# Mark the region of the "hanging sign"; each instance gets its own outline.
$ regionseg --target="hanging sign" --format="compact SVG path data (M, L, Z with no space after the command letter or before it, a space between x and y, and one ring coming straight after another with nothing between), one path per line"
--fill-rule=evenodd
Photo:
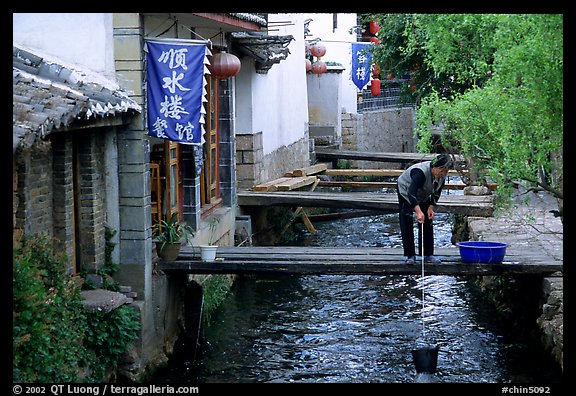
M170 41L166 42L154 41L147 41L147 97L148 119L148 135L185 144L201 144L204 127L204 112L203 105L206 82L204 78L207 48L205 42L191 40L186 42Z
M359 90L362 90L366 84L370 81L370 76L372 55L371 50L371 43L352 43L352 67L351 74L352 80Z

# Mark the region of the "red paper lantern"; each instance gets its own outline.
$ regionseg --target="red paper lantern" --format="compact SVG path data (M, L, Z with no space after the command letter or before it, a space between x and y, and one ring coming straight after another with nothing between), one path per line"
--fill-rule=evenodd
M380 28L380 26L378 22L374 21L370 21L369 25L369 29L371 34L376 35L378 32Z
M327 69L327 68L326 64L322 61L317 61L312 64L311 69L312 73L319 75L325 73Z
M372 67L372 74L374 78L379 78L381 71L381 69L378 64L373 64Z
M216 54L212 57L211 64L207 67L213 77L220 79L226 79L235 76L239 72L241 68L241 64L239 59L234 55L223 51Z
M312 65L311 61L307 58L305 59L306 63L306 72L310 71L312 66Z
M371 82L371 84L370 89L373 96L377 96L380 95L381 87L381 83L380 79L373 79Z
M322 43L318 42L311 47L311 51L312 55L319 58L325 55L326 51L326 47Z
M380 44L381 42L381 40L376 37L370 37L369 41L376 44Z

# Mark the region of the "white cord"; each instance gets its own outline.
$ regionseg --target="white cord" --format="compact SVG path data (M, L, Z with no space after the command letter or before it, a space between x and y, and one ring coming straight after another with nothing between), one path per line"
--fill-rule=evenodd
M422 273L422 279L424 276L424 230L423 225L424 227L424 222L422 222L421 225L421 247L422 265L422 270L421 275Z
M421 245L420 245L422 261L421 272L421 277L422 299L422 325L423 339L425 336L425 320L424 316L425 310L424 281L425 272L424 269L424 230L423 225L424 227L424 222L422 222L421 225Z

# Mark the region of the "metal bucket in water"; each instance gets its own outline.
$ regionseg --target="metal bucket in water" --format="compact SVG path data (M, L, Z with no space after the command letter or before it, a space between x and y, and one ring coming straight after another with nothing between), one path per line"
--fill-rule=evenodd
M412 354L417 373L436 373L437 365L439 348L437 345L432 347L424 347L412 350Z

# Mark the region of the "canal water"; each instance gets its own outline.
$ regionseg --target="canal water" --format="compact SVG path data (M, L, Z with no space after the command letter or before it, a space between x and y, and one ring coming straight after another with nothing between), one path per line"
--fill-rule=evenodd
M562 382L559 368L533 340L523 339L519 331L500 321L493 309L467 279L453 276L403 276L333 275L285 276L242 276L236 283L231 294L215 316L214 322L204 333L206 341L197 359L177 353L167 368L159 372L153 381L159 383L410 383L424 382L445 383L503 383L548 384ZM317 234L307 234L302 244L312 246L342 246L401 247L397 215L382 215L341 220L315 224ZM433 374L416 373L411 353L418 345L439 345L437 369ZM451 247L453 215L439 213L435 220L435 247Z

